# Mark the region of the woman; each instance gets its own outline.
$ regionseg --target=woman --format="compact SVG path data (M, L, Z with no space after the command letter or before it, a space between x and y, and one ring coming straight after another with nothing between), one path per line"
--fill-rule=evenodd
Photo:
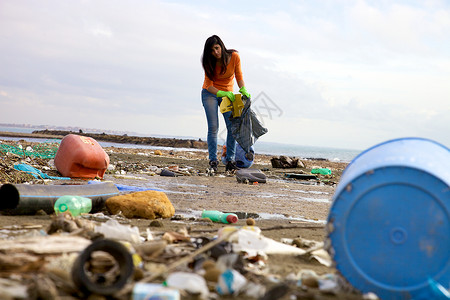
M236 50L231 49L227 49L222 41L217 35L213 35L206 40L202 57L202 63L205 75L202 91L202 101L206 115L208 127L207 142L208 146L210 170L216 172L219 162L217 158L217 137L219 124L218 115L218 109L223 97L227 97L232 101L236 100L232 89L234 84L233 79L236 78L240 93L250 98L250 94L246 91L241 68L240 58ZM236 142L231 131L231 122L229 118L232 112L228 111L223 114L227 128L226 151L226 171L235 171L237 168L234 159Z

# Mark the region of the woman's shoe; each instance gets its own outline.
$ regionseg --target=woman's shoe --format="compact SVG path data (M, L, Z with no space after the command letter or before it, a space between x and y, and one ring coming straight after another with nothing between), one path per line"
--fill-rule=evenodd
M216 160L213 161L212 159L209 163L209 171L212 172L217 173L218 166L219 162Z
M237 166L235 161L228 161L226 165L226 171L234 172L240 169Z

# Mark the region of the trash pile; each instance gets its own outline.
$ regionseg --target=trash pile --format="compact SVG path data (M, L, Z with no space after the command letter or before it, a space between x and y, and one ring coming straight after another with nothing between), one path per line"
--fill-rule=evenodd
M16 154L18 156L25 156L34 158L38 158L47 159L54 158L58 149L58 143L40 143L32 146L27 146L24 150L21 144L18 145L0 144L0 152Z
M266 268L268 256L273 254L308 257L325 264L332 264L323 247L323 243L299 239L280 242L265 237L253 219L248 219L245 226L225 225L212 235L204 232L189 232L189 228L182 226L177 230L164 232L149 228L141 234L138 228L126 224L126 219L121 215L90 214L82 213L75 217L70 212L58 213L52 216L52 223L45 229L27 231L26 235L5 239L0 246L0 294L6 299L89 299L95 295L95 299L217 299L227 298L242 299L280 299L285 296L289 299L303 299L308 296L314 299L343 293L342 283L335 274L318 275L313 270L300 270L283 278L271 275ZM347 293L346 299L363 299L361 294L354 292ZM212 222L203 217L199 222Z
M334 274L318 275L312 270L300 270L285 277L271 274L268 264L270 255L297 256L315 260L328 266L332 263L319 242L295 240L276 241L264 236L261 229L250 218L245 226L236 226L237 216L214 211L206 212L192 222L217 222L225 224L218 230L191 231L189 225L182 226L177 230L160 231L158 218L173 218L173 222L180 222L184 217L174 216L175 210L163 192L143 190L133 187L93 180L86 183L86 179L101 179L104 173L111 172L118 177L136 169L124 170L130 165L120 161L110 164L102 164L105 154L94 141L86 138L71 137L70 142L78 144L77 151L83 151L81 157L75 152L66 150L59 166L55 166L53 158L58 152L43 159L38 155L29 156L30 152L39 153L30 146L25 146L28 152L8 151L17 148L5 147L2 151L6 177L0 181L8 184L1 185L2 211L20 214L49 214L52 221L46 229L32 224L3 226L0 231L2 240L0 247L0 295L6 299L87 299L149 299L149 297L171 299L274 299L310 296L318 299L343 292L338 279ZM193 169L184 170L173 164L166 168L146 166L147 171L163 176L200 175ZM129 224L130 218L154 219L143 233ZM238 181L249 182L255 177L256 182L266 182L263 172L238 174ZM71 177L78 177L80 170L88 177L83 180ZM352 298L360 299L361 294L351 293ZM10 180L9 171L18 180ZM94 165L97 171L87 170ZM72 178L70 184L64 180ZM77 161L84 164L79 168Z
M194 224L222 223L222 227L211 230L201 229L193 230L183 217L175 216L175 209L163 191L99 182L109 167L109 156L94 140L74 135L70 143L79 145L74 152L69 145L56 167L61 174L46 174L53 172L50 161L2 149L2 182L9 182L0 187L0 211L14 213L51 213L51 223L45 230L32 224L3 226L0 230L0 294L3 299L293 299L378 299L377 295L384 299L450 299L449 221L450 149L430 140L415 138L397 139L372 147L352 161L344 171L334 194L327 219L325 242L319 242L300 238L275 240L266 237L254 219L247 218L245 225L237 226L238 216L232 213L204 210L199 218L190 219ZM332 273L318 275L314 270L299 268L287 275L274 275L269 265L274 256L312 260L327 267L336 266ZM286 172L284 176L297 181L335 179L334 169L315 165L309 172ZM236 175L238 182L266 183L265 174L250 170ZM60 175L93 180L83 185L46 185L46 180L65 180ZM129 224L131 218L153 219L144 232ZM158 168L160 176L178 176L181 168L173 164L168 168ZM29 177L33 184L14 185L13 172ZM176 230L163 230L161 218L180 225ZM282 159L290 164L282 168L299 168L299 161Z
M18 183L27 182L36 182L36 176L28 172L15 168L14 165L18 165L22 163L25 163L29 165L33 165L36 169L41 169L52 175L58 176L60 175L54 167L49 162L55 155L58 148L58 143L42 143L25 146L18 144L0 143L0 182Z
M66 148L83 148L73 143L68 147L62 147L60 152L68 163L55 163L55 157L61 143L52 142L36 143L22 140L18 142L8 141L0 141L0 182L17 183L41 183L47 179L60 180L70 177L83 176L79 170L69 170L77 165L80 159L75 158L75 154L69 151L62 151ZM172 151L150 150L145 152L140 149L126 148L119 149L113 147L105 148L107 155L98 155L94 169L96 173L92 174L100 179L103 174L107 174L119 179L139 179L130 177L130 173L172 177L185 176L208 176L206 158L199 153L186 151L182 154L178 155ZM312 179L318 184L335 185L339 179L340 174L345 167L345 163L326 162L325 166L331 166L332 175L312 174L308 171L321 166L314 166L321 161L301 161L295 166L299 169L287 174L282 171L286 169L276 165L269 169L270 161L278 158L261 155L253 159L252 163L258 163L250 171L259 173L250 175L238 176L238 182L251 183L256 182L260 183L265 182L265 178L280 179L293 179L306 181ZM172 157L190 161L189 165L180 165L170 158ZM91 145L95 142L83 136L82 145ZM106 165L101 165L109 155L111 161ZM152 161L158 161L156 165L149 163L148 156L152 156ZM103 154L103 150L96 146L95 151ZM223 172L215 175L222 176L231 176ZM15 168L14 165L22 165L23 169ZM92 155L90 153L82 152L83 155ZM130 153L134 157L129 161ZM243 167L244 171L249 168ZM90 169L92 165L86 168Z

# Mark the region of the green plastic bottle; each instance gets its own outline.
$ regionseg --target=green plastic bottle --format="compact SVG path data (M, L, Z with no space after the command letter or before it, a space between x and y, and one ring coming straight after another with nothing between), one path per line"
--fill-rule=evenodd
M330 175L332 174L331 169L327 168L314 168L316 169L312 169L311 172L313 174Z
M89 213L92 208L92 201L91 199L80 196L68 195L64 195L57 199L54 206L55 213L57 214L63 213L67 211L71 213L74 217L79 215L82 213Z
M230 213L224 213L219 211L213 210L210 211L204 210L202 212L202 218L208 218L214 222L219 222L227 224L231 223L235 223L238 221L238 217L236 214Z

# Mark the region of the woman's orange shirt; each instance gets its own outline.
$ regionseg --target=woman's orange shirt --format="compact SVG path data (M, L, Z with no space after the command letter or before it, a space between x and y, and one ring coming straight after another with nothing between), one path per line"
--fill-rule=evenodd
M213 81L208 78L205 73L205 77L203 85L203 89L208 89L211 85L218 89L224 91L233 91L234 82L233 80L235 76L237 81L243 80L243 74L242 74L240 58L237 52L233 52L230 61L227 66L225 74L220 74L221 68L216 65L215 74L215 80Z

